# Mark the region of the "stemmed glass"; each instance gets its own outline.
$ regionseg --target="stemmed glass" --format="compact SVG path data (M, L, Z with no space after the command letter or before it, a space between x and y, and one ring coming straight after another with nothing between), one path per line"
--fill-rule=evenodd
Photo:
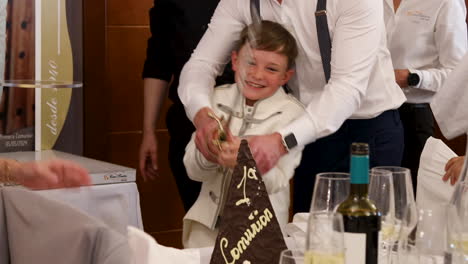
M340 213L321 211L323 212L311 212L308 223L308 229L306 245L305 259L306 263L323 264L344 264L345 260L344 232L343 219Z
M448 251L447 242L447 206L444 204L432 206L430 209L419 209L415 211L408 207L404 214L400 234L398 246L398 259L400 264L435 264L444 263L444 259Z
M380 234L379 257L379 263L381 264L388 263L391 254L391 249L398 237L398 233L395 230L395 201L392 172L379 169L375 169L370 171L369 197L375 204L381 215L381 229Z
M343 173L327 172L317 174L311 205L310 212L334 212L341 202L345 200L348 197L350 188L350 178L349 173Z
M336 213L336 208L348 197L350 188L350 177L348 173L343 173L328 172L317 174L311 205L308 223L306 243L306 263L317 263L344 264L344 231L342 214Z
M383 229L384 229L382 233L387 232L386 236L392 237L394 241L394 244L390 253L389 259L390 263L397 263L397 257L396 253L398 245L398 239L396 239L400 233L400 229L403 218L407 210L412 213L407 215L407 217L416 217L416 204L413 189L410 170L402 167L388 166L378 166L380 167L375 167L370 171L381 170L390 171L392 174L394 197L394 224L393 229L384 223ZM389 233L391 229L393 232Z
M416 211L416 206L412 183L411 178L411 173L409 169L401 167L383 166L378 166L380 167L375 167L371 170L384 170L392 172L394 190L395 206L395 217L397 221L401 221L405 212L407 207L411 207L411 210Z
M454 203L453 208L451 212L449 212L449 234L455 242L451 244L455 253L459 255L459 263L468 263L468 182L459 182L457 188L456 199L454 199Z
M295 250L288 249L286 249L281 252L280 257L279 264L303 264L305 263L304 258L304 252L305 251L297 249Z
M452 204L448 204L446 209L447 211L447 251L445 257L445 263L456 264L468 264L468 254L467 250L468 242L467 243L468 238L465 231L466 226L463 214L459 214L456 206Z

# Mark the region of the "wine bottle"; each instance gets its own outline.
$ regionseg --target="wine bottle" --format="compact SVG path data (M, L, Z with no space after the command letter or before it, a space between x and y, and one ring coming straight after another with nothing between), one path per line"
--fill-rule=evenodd
M369 172L369 146L365 143L352 143L351 148L350 194L347 199L340 204L337 211L343 215L343 220L345 235L345 244L352 243L352 248L365 249L365 253L362 252L361 257L365 257L365 261L360 262L363 264L377 264L378 260L378 243L379 231L381 227L381 223L380 214L372 201L368 198ZM350 252L348 247L346 254L352 254L356 257L356 252ZM357 252L358 259L362 260ZM362 243L360 248L357 244Z

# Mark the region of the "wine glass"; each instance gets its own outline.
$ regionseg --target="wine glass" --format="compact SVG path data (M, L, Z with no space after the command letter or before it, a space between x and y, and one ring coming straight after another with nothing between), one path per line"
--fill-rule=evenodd
M340 213L324 211L316 212L311 211L309 219L306 246L305 259L306 263L323 264L344 264L345 260L344 231L343 218Z
M310 212L334 212L341 202L345 200L348 197L350 188L350 178L349 173L326 172L317 174L311 205Z
M456 206L452 204L448 204L446 209L447 211L447 250L445 258L447 261L444 263L459 264L468 264L468 237L466 236L466 232L464 232L465 227L465 223L462 216L459 213Z
M447 242L447 205L446 204L435 205L428 209L419 209L415 211L408 207L405 211L401 226L398 248L398 259L400 264L435 264L444 263L444 259L448 251Z
M380 167L375 167L371 170L386 170L392 172L394 192L395 204L395 217L397 220L401 220L406 210L406 207L410 206L414 211L416 206L412 183L411 178L411 173L409 169L401 167L383 166L378 166Z
M416 217L416 204L413 189L410 170L406 168L393 166L378 166L380 167L375 167L370 171L379 170L383 170L390 171L392 174L393 185L394 195L394 217L393 238L396 238L399 234L402 221L407 209L413 213L407 215L407 217ZM390 253L390 263L397 263L397 251L399 240L395 239L394 244ZM392 228L387 226L383 226L383 229L392 230Z
M375 169L370 171L369 197L374 203L381 215L381 230L379 234L380 238L379 253L379 263L381 264L389 262L390 255L393 244L398 239L398 234L395 230L395 203L392 173L390 171L378 169Z
M460 255L459 259L459 263L468 263L468 182L459 182L457 188L457 197L454 201L453 209L449 214L449 223L450 223L448 232L455 241L456 243L452 244L454 252Z
M297 249L293 250L289 249L286 249L281 252L280 257L279 264L303 264L305 263L304 258L304 251L302 250Z

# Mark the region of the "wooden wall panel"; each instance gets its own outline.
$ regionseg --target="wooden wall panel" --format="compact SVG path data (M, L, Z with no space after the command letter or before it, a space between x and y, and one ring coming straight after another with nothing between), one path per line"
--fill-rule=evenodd
M141 130L143 121L142 117L143 109L143 82L141 78L142 65L146 55L146 41L149 36L149 32L147 28L115 27L107 28L107 68L108 80L107 87L110 89L109 98L112 110L112 114L109 118L110 131L130 131Z
M149 18L148 13L153 4L153 0L112 0L107 2L108 20L107 18L108 25L120 25L124 26L133 25L148 25Z
M140 198L143 220L145 231L154 235L163 234L163 238L173 242L177 240L180 246L180 234L184 212L182 203L179 197L176 185L168 165L168 161L167 157L169 137L167 131L161 130L156 132L159 143L159 149L158 162L160 170L159 175L154 181L143 181L138 172L137 184L140 194ZM138 167L138 152L141 141L141 132L128 133L111 133L109 139L109 161L113 163L120 164L125 166L134 167ZM173 233L175 237L170 240L167 236Z
M109 125L111 131L124 131L128 130L132 131L141 130L143 122L143 81L141 77L141 73L146 55L147 38L150 36L148 28L109 27L107 31L107 57L108 75L106 87L110 89L109 97L112 113L109 117ZM161 111L161 117L158 121L157 128L161 129L165 128L165 115L170 105L170 101L166 100ZM123 123L122 119L127 119Z
M85 138L85 156L91 157L134 168L138 168L138 155L142 132L143 98L143 83L141 79L141 74L146 52L146 45L149 35L148 12L152 5L153 1L147 0L138 1L122 0L84 0L84 42L85 46L84 55L85 68L84 72ZM167 157L169 136L164 121L170 102L166 100L155 132L159 140L158 157L159 161L160 175L155 181L143 182L138 171L137 176L137 183L140 194L140 200L145 231L155 237L162 244L181 248L181 229L184 212L178 192L168 164Z
M84 43L83 48L83 57L84 69L83 73L84 83L83 87L84 105L84 156L102 160L107 160L107 122L109 113L108 94L105 84L106 73L104 69L106 68L105 57L106 34L105 19L105 0L83 0L84 6L83 13L83 39Z

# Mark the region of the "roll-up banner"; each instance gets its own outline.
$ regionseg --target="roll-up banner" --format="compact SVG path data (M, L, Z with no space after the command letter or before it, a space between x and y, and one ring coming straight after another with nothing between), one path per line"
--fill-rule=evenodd
M75 84L82 81L82 1L78 0L9 0L7 7L5 78L7 80L33 80L58 82L64 86L68 83ZM5 89L0 108L0 152L15 151L55 149L76 154L82 154L83 121L82 88L45 88L29 89L13 87Z

